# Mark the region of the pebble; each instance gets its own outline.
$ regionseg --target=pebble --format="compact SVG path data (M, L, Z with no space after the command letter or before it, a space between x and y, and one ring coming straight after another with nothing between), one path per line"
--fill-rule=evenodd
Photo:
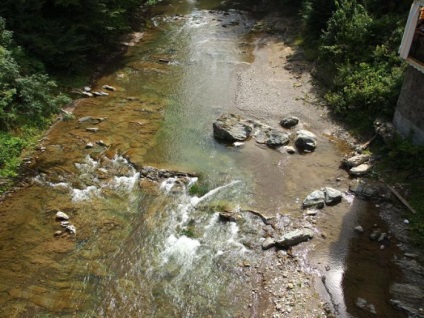
M61 211L58 211L56 214L56 219L61 220L69 220L70 217L65 213Z
M86 144L85 148L88 149L93 148L94 147L93 143L90 142Z
M55 235L56 237L61 235L62 233L62 231L57 231L54 233L54 237Z
M382 245L380 246L380 250L382 250L386 247L383 245Z
M364 231L363 227L359 225L355 227L354 230L359 233L363 233Z
M287 289L293 289L294 288L294 284L292 283L288 283L287 285Z

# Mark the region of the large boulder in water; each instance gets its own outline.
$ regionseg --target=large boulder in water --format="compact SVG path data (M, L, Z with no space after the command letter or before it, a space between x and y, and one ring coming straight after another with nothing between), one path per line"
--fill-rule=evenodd
M249 137L252 132L253 128L253 124L243 119L239 116L234 114L222 114L213 124L213 130L215 138L220 140L232 142L237 141L244 141Z
M305 130L300 130L296 132L296 134L295 143L298 148L299 149L306 152L310 152L314 151L317 146L317 140L316 135L309 131Z
M313 231L310 229L298 229L293 231L292 231L284 235L279 239L275 242L278 247L287 248L309 240L313 238Z

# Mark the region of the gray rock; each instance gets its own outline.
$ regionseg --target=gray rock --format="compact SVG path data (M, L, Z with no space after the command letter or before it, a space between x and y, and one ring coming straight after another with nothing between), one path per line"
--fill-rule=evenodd
M307 152L311 152L315 150L317 146L317 139L315 134L306 130L300 130L296 132L295 144L297 148L301 150Z
M375 306L371 304L368 304L366 300L362 298L358 297L355 303L356 306L361 309L369 312L375 315L377 314L375 308Z
M280 121L280 125L285 128L290 128L296 126L299 122L299 118L298 118L294 116L289 116L284 118Z
M378 238L379 238L381 234L381 230L379 229L375 229L369 236L370 239L374 241L378 240Z
M90 127L92 128L86 128L86 131L90 132L94 132L94 133L98 131L100 129L98 128Z
M262 245L262 249L265 250L275 246L275 240L273 238L269 237L264 240L266 241L263 241Z
M115 91L117 89L115 87L108 85L104 85L103 88L104 89L111 91Z
M370 159L370 156L368 155L363 154L359 154L352 157L342 159L342 164L347 167L349 168L356 167L366 162Z
M355 227L354 230L359 233L363 233L364 231L363 227L359 225Z
M395 137L397 134L396 128L394 126L391 122L387 122L380 119L376 119L374 122L374 126L376 134L377 134L383 139L386 144L392 142Z
M91 87L86 86L86 88L85 86L83 90L86 92L90 92L91 91Z
M56 219L59 220L65 220L65 221L70 219L70 217L65 213L61 211L58 211L56 214Z
M213 128L214 136L216 139L233 142L236 141L243 141L247 139L251 134L253 129L253 125L249 122L243 119L239 116L234 114L222 114L213 124Z
M302 207L305 208L315 207L320 209L324 207L325 198L325 194L324 191L319 190L315 190L306 197L302 204Z
M86 97L93 97L93 94L89 92L83 91L82 94L83 95Z
M342 198L342 192L336 189L330 188L331 187L327 187L324 189L325 197L325 203L328 205L334 205L341 202Z
M278 131L278 130L269 127L269 128L260 129L254 136L257 143L265 144L268 146L273 148L287 144L290 140L290 134Z
M313 238L313 231L309 229L299 229L290 232L284 235L278 240L276 240L276 244L277 246L285 248L296 245L300 243L305 242Z
M85 147L87 149L93 148L94 146L94 144L90 142L88 142Z
M78 122L81 123L87 122L91 122L92 118L92 116L84 116L86 117L82 117L78 119Z
M73 225L71 224L65 227L66 232L67 231L71 234L76 234L76 227Z
M364 163L360 165L351 169L350 168L349 174L355 176L362 176L366 174L371 170L372 166L372 165Z

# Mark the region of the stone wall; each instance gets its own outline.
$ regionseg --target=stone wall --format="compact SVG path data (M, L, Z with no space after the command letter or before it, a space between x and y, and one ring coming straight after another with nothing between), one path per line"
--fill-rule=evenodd
M409 66L406 72L405 77L397 105L393 121L395 126L402 135L406 137L411 136L414 143L417 144L424 145L424 74L413 67Z

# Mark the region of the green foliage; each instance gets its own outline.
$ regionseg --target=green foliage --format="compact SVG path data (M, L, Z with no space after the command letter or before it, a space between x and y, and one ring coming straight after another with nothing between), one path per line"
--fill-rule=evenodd
M301 14L303 23L304 33L304 38L308 41L309 45L315 46L319 40L321 36L322 32L326 30L328 21L331 17L336 8L335 1L333 0L303 0L302 5Z
M20 163L19 157L23 148L28 144L23 138L15 137L8 133L0 132L0 177L12 177L16 176L16 170Z
M334 63L361 59L362 55L367 53L368 43L368 30L372 20L363 6L352 0L340 0L335 2L336 9L328 21L326 31L321 35L322 42L320 49L320 59L330 60Z

